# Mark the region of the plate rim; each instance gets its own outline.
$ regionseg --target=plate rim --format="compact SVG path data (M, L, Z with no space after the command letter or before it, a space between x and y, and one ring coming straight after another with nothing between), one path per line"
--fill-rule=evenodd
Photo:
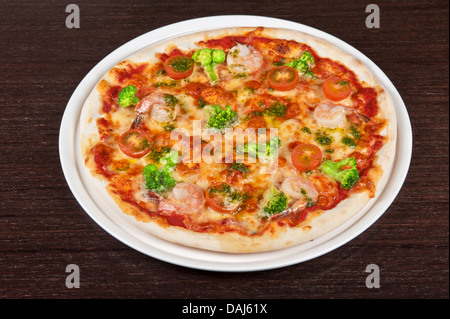
M60 162L67 183L73 195L82 208L98 225L115 238L129 247L146 255L175 265L202 270L225 272L259 271L280 268L304 262L319 257L344 245L358 236L377 221L387 210L400 192L409 170L412 154L412 130L407 109L398 91L388 77L377 65L361 52L349 44L330 34L320 30L297 22L270 17L250 15L217 15L186 20L170 24L147 32L123 44L111 52L93 67L76 87L66 106L61 122L58 141ZM377 77L392 97L397 120L397 137L396 154L392 170L382 194L390 190L389 196L381 202L377 200L367 212L338 235L327 241L304 251L299 256L295 253L265 264L254 262L239 263L234 260L238 257L246 254L219 253L225 259L221 262L195 259L158 249L150 249L146 244L141 242L110 219L101 209L83 186L79 170L77 158L77 130L80 124L79 119L84 102L95 85L108 70L124 58L152 44L148 40L155 36L164 36L156 41L196 32L241 26L250 27L264 26L269 27L279 27L307 33L329 41L362 61ZM253 254L276 255L274 252L253 253ZM399 170L393 170L399 160L401 164ZM181 247L181 249L191 250L196 248ZM206 252L206 254L217 255L217 252ZM214 26L205 29L204 24ZM286 251L296 247L290 247L282 251ZM214 23L208 24L212 19Z

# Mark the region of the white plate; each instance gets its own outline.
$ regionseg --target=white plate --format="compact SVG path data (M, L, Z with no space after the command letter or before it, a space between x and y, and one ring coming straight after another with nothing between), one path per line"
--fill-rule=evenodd
M90 71L77 87L68 103L61 122L59 141L60 158L64 174L70 188L78 202L94 221L110 234L130 247L147 255L174 264L197 269L226 272L251 271L258 271L288 266L315 258L333 250L345 244L367 229L388 209L400 190L408 172L412 151L412 137L411 126L406 108L396 88L381 70L369 59L353 47L333 36L313 28L297 23L268 17L235 15L209 17L189 20L169 25L147 33L134 39L118 48L106 57ZM84 102L101 77L116 64L141 49L159 41L201 31L231 27L257 27L259 26L297 30L329 41L362 61L377 77L391 96L393 100L398 124L396 156L394 166L384 189L370 206L330 233L307 243L278 251L246 254L219 253L181 246L160 239L146 233L121 212L108 195L100 182L91 176L84 166L80 146L80 133L79 119Z

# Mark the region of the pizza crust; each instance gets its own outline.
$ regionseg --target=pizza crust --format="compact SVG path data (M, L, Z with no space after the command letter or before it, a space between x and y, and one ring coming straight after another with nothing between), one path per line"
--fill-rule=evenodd
M379 195L387 181L394 162L396 146L396 122L394 106L391 97L368 67L351 55L328 41L297 31L282 29L266 28L256 31L257 35L298 41L309 45L322 57L328 57L339 61L353 71L365 85L373 87L377 90L379 110L378 116L387 120L387 125L383 133L388 140L379 152L371 173L376 185L377 192L374 199L369 198L367 192L354 194L334 208L325 212L320 210L308 215L306 220L295 227L279 226L274 223L270 229L261 235L253 236L248 236L233 232L218 233L194 232L181 227L168 225L160 220L152 218L146 213L135 206L123 201L116 193L109 191L110 195L120 209L130 217L129 221L149 234L174 243L196 248L229 253L251 253L283 249L304 243L318 238L367 211ZM228 35L241 34L255 30L255 28L231 28L197 33L165 41L148 47L127 58L131 62L155 61L155 53L164 51L172 43L176 43L178 48L187 50L198 48L194 43L210 38L216 38ZM81 141L82 155L86 157L88 149L96 140L96 129L95 120L99 115L99 95L96 87L84 104L80 120L82 136ZM93 170L93 163L86 163L87 169ZM107 72L102 79L112 81Z

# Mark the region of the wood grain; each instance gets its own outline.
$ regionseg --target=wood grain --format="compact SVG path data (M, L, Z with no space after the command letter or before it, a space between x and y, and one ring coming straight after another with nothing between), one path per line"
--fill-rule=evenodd
M368 30L365 26L365 3L357 1L267 1L226 1L219 4L212 1L194 1L187 5L185 1L76 1L81 13L80 29L68 29L65 25L65 1L2 1L0 5L0 71L1 77L0 112L1 168L0 195L0 298L448 298L448 266L449 160L448 5L448 1L377 1L381 12L381 28ZM341 248L308 262L271 271L244 273L216 273L183 268L148 257L126 246L101 229L83 210L73 196L63 176L59 161L58 140L61 119L67 102L80 81L105 56L124 43L146 32L171 23L193 18L224 14L249 14L275 17L302 23L335 35L361 51L376 63L394 83L405 102L413 128L413 156L408 176L401 191L388 211L368 230ZM81 288L67 289L65 267L72 263L79 265L81 273ZM367 265L373 263L380 266L380 289L368 289L365 284Z

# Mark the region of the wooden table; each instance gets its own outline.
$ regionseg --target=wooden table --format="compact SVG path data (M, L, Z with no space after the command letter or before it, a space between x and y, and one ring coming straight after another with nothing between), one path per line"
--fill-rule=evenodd
M191 1L189 5L185 0L157 1L74 1L80 9L80 28L66 28L66 6L73 1L10 1L0 0L0 91L0 137L1 143L0 214L0 298L295 298L448 298L448 282L449 144L448 55L449 5L447 1L375 1L380 9L380 28L366 28L366 3L361 1L305 1L301 0L269 1L263 4L259 1ZM397 88L405 102L413 128L413 155L409 173L402 189L390 208L372 227L345 245L321 257L299 264L270 271L242 273L219 273L190 269L163 262L135 251L108 234L85 213L72 194L63 175L58 155L58 138L61 119L70 96L89 70L116 48L139 35L168 24L192 18L224 14L247 14L276 17L309 25L339 37L365 54L383 70ZM375 263L380 269L380 288L366 288L366 266ZM80 268L80 288L66 288L66 267L74 263Z

